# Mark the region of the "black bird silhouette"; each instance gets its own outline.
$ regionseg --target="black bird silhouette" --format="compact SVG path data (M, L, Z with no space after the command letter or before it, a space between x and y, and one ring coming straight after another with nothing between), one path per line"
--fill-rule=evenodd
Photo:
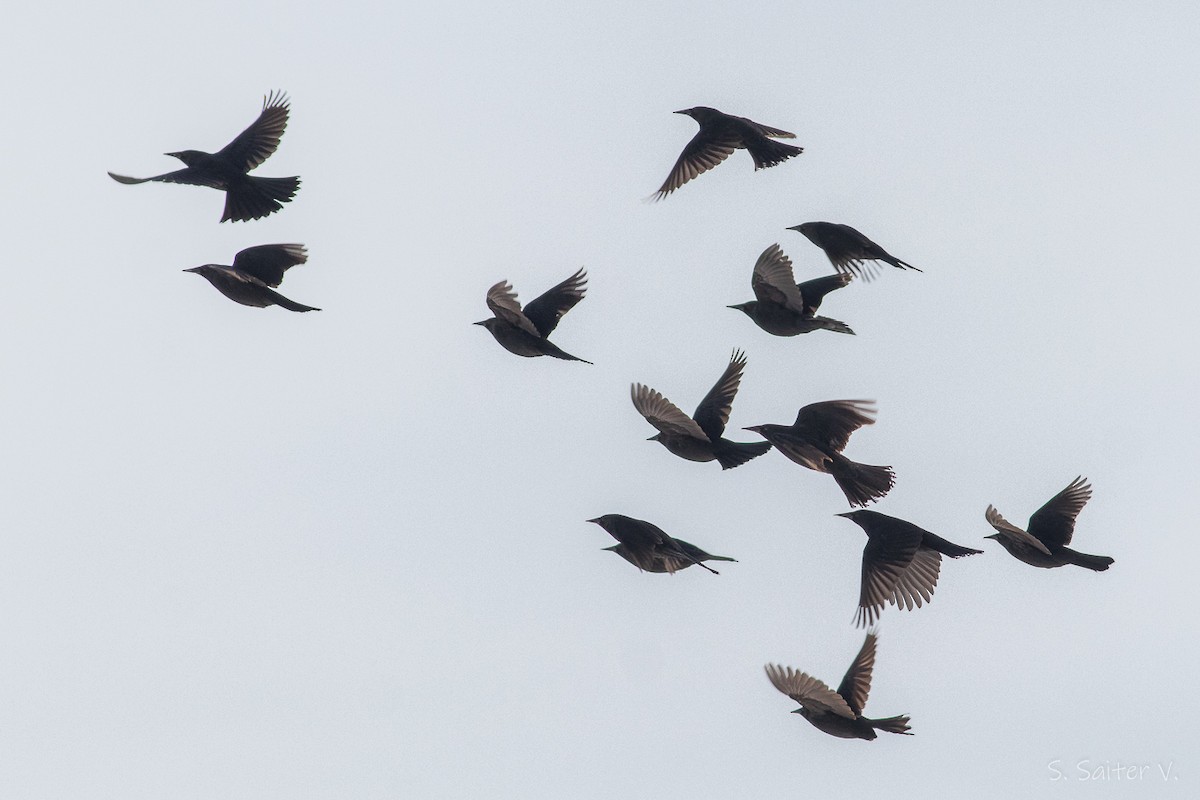
M486 328L505 349L522 357L552 356L559 359L591 362L566 353L547 339L562 317L582 299L586 291L586 272L582 268L570 277L533 300L523 310L510 283L503 281L497 283L488 290L486 300L495 317L474 323Z
M848 284L852 278L849 274L835 274L797 284L794 278L792 263L777 244L773 244L760 255L755 265L752 278L752 288L757 300L729 306L745 313L763 330L777 336L792 336L820 329L825 329L841 333L855 334L846 324L836 320L815 315L825 295Z
M854 462L841 454L851 434L861 426L874 423L872 400L835 400L809 404L799 410L795 423L791 426L767 424L744 428L760 434L780 452L796 463L814 470L831 474L852 506L863 506L886 495L894 483L894 475L890 467L865 465Z
M998 532L984 538L994 538L1014 557L1032 566L1050 568L1071 564L1097 571L1107 570L1114 561L1112 557L1084 554L1066 547L1072 540L1076 517L1091 497L1091 487L1083 477L1079 476L1032 515L1028 523L1028 532L1006 521L993 506L989 505L985 514L987 520Z
M922 603L930 601L938 580L942 554L955 558L984 552L954 544L907 521L870 510L857 510L837 515L851 520L860 526L869 538L863 551L861 592L855 623L860 626L875 623L886 601L907 610L921 607Z
M840 272L860 275L865 280L871 280L877 272L876 266L865 262L883 261L897 268L923 271L918 268L894 257L857 230L844 224L817 221L804 223L787 229L798 231L823 250L836 269Z
M664 183L653 198L662 199L692 179L718 165L737 149L748 149L754 161L755 170L771 167L803 152L803 148L774 141L775 138L796 138L793 133L759 124L746 118L729 115L712 108L701 106L674 112L692 117L701 128L685 147Z
M246 248L235 255L232 266L207 264L183 270L201 275L225 296L243 305L258 307L278 305L295 312L306 312L320 309L296 303L270 288L280 286L287 268L307 262L307 251L302 244L270 244Z
M587 521L599 525L620 543L616 546L603 549L613 551L644 571L673 573L690 565L695 564L715 574L719 573L701 562L709 559L735 561L731 558L711 555L690 544L673 538L652 523L619 514L607 514Z
M799 714L821 731L839 738L873 740L877 738L876 729L898 734L910 735L909 716L903 715L880 719L870 719L862 715L869 694L875 657L877 634L871 630L867 634L863 645L844 677L836 692L820 680L792 668L769 664L765 666L766 675L777 690L799 703L801 707L791 712Z
M707 560L717 560L737 563L735 558L711 554L681 539L673 539L690 560L685 561L675 557L653 552L647 559L644 555L640 556L626 545L621 543L602 549L616 553L641 570L654 573L672 573Z
M722 437L746 362L744 354L739 350L735 350L726 369L718 381L700 402L693 417L689 417L657 391L638 383L632 384L631 395L634 407L660 432L648 440L660 442L670 452L684 459L700 462L717 460L723 469L734 468L768 451L772 445L768 443L737 443Z
M206 186L225 191L226 201L221 221L245 221L264 217L282 208L282 203L290 201L298 190L300 181L299 177L279 178L263 178L247 174L274 153L286 128L289 112L289 101L284 93L276 92L265 97L262 112L255 122L217 153L187 150L165 154L180 160L186 165L185 169L147 178L134 178L108 172L113 179L124 184L136 184L153 181Z

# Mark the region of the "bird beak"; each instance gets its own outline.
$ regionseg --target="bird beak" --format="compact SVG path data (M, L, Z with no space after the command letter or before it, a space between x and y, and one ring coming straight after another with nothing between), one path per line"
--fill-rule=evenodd
M192 267L194 268L188 268L181 271L193 273L197 272L201 268L197 267Z
M991 539L994 539L999 540L1000 536L1000 534L996 533L994 534L988 535L983 538Z
M843 512L834 515L845 518L852 519L851 515L856 512Z
M801 713L801 710L803 709L796 709L790 712L791 713L797 714Z
M487 320L483 321L478 321L471 324L478 325L485 325L486 321Z
M599 518L596 518L592 519L586 520L586 522L595 524L599 524Z
M684 114L686 115L690 109L685 109L687 110L680 110L672 112L673 113L680 114Z
M648 436L647 441L656 441L658 436L657 434L654 436L649 437Z
M749 427L744 427L742 430L758 433L761 426L751 426Z

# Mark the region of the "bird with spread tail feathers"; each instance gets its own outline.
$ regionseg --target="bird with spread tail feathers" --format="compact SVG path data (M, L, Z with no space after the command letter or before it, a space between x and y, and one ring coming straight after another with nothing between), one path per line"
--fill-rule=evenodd
M860 427L874 423L874 408L871 400L834 400L810 404L800 408L793 426L768 424L743 428L758 433L774 446L777 451L796 463L814 470L831 474L852 506L863 506L886 495L894 483L894 475L890 467L859 464L841 454L851 434Z
M694 178L718 165L737 149L746 149L752 156L756 170L771 167L803 152L803 148L775 141L779 138L795 139L795 134L760 124L746 118L726 114L709 107L699 106L674 112L692 117L701 127L685 147L664 183L652 198L659 201Z
M180 160L187 166L183 169L147 178L135 178L109 172L110 177L123 184L138 184L150 181L207 186L227 193L222 221L246 221L264 217L282 208L282 203L289 202L298 190L300 182L299 177L269 178L247 175L275 152L287 125L289 113L289 100L282 92L273 92L264 99L263 110L256 121L217 153L211 153L195 150L186 150L165 154Z

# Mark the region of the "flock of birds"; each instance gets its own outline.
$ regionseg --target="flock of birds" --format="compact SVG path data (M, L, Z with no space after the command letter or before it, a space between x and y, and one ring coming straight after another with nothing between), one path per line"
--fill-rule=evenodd
M723 373L690 417L657 390L636 382L630 388L634 408L659 432L650 438L680 458L735 468L774 449L799 465L831 475L854 510L839 515L859 525L866 534L856 626L872 626L837 690L804 672L768 663L764 669L772 685L801 705L795 711L823 732L842 738L876 739L876 731L910 734L908 715L874 719L863 716L875 660L877 633L874 627L887 603L909 611L930 601L940 573L942 556L958 558L983 552L952 543L910 522L863 508L888 494L896 481L891 467L860 464L842 454L853 431L875 422L871 400L831 400L804 405L791 425L767 424L744 427L766 441L736 442L723 437L746 362L745 355L736 349ZM854 334L844 322L816 315L825 296L856 278L873 279L879 261L902 270L921 270L897 258L847 224L808 222L792 227L825 252L836 273L797 284L791 262L776 243L767 248L755 263L750 284L756 299L733 306L769 334L788 337L819 330ZM211 187L226 192L222 222L256 220L278 211L299 191L299 177L269 178L248 175L276 150L287 125L290 105L284 93L267 94L259 119L217 153L189 150L167 153L185 163L183 169L144 179L109 173L119 183L167 182ZM741 149L749 151L756 169L773 167L803 152L802 148L776 140L795 138L793 134L704 106L678 111L700 124L654 198L662 199ZM1077 516L1091 496L1091 486L1080 476L1033 513L1025 530L1009 522L991 505L984 515L997 533L989 535L1020 561L1043 569L1070 565L1105 571L1115 560L1069 549ZM566 352L548 339L564 315L585 297L587 274L581 269L522 307L509 281L496 282L486 293L486 304L494 316L480 322L503 348L522 357L544 356L591 363ZM200 274L230 300L252 307L278 305L295 312L320 310L291 300L276 292L288 268L307 262L306 248L299 244L264 244L239 251L230 265L204 264L184 271ZM651 522L617 514L590 519L618 541L608 549L646 573L672 573L696 565L717 575L706 561L734 561L667 534Z

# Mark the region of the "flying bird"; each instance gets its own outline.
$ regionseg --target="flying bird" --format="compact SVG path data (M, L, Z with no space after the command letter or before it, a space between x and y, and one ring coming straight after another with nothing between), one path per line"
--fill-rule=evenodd
M263 110L255 122L217 153L187 150L165 154L180 160L187 166L183 169L147 178L135 178L108 172L113 179L124 184L136 184L152 181L207 186L226 192L226 201L221 221L246 221L261 218L281 209L284 202L289 202L297 192L300 182L298 177L268 178L247 175L274 153L286 128L289 114L289 100L282 92L273 92L264 99Z
M869 537L863 551L860 599L855 621L858 626L874 624L886 601L907 610L921 607L922 602L930 602L939 577L942 555L957 558L984 552L954 544L907 521L869 510L857 510L837 515L857 523Z
M823 250L835 268L840 272L858 275L869 281L876 275L876 265L866 262L883 261L897 268L923 271L918 268L894 257L857 230L844 224L817 221L804 223L787 229L798 231Z
M731 558L711 555L693 545L673 538L652 523L619 514L607 514L587 521L598 525L618 541L618 545L604 549L613 551L644 571L673 573L694 564L716 574L720 573L702 563L706 560L735 561Z
M1080 475L1032 515L1028 523L1028 531L1021 529L1005 520L993 506L989 505L985 514L986 519L998 532L984 538L995 539L1014 557L1035 567L1053 568L1071 564L1097 571L1106 571L1115 560L1110 557L1081 553L1066 547L1072 540L1076 517L1091 497L1091 485Z
M871 630L866 636L864 644L835 692L823 682L793 668L769 664L765 666L766 675L777 690L799 703L801 707L791 712L799 714L819 730L839 738L873 740L877 738L876 730L899 734L911 735L908 715L903 715L873 720L862 715L869 694L875 657L877 634Z
M643 571L655 573L671 573L708 560L716 560L736 563L736 559L730 557L710 554L698 547L680 539L673 540L690 560L684 560L658 552L651 552L649 559L643 554L639 554L626 545L621 543L601 549L615 553Z
M803 152L803 148L775 141L776 138L796 138L793 133L759 124L746 118L729 115L712 108L700 106L674 112L692 117L701 128L685 147L664 183L653 198L662 199L692 179L718 165L737 149L748 149L754 161L755 170L771 167Z
M495 317L474 323L485 327L504 348L513 353L524 357L551 356L559 359L590 362L567 353L552 343L547 338L556 327L561 317L577 304L586 293L586 272L582 268L573 275L536 298L522 309L511 284L505 280L497 283L487 291L486 302Z
M307 263L307 251L302 244L269 244L246 248L235 255L232 266L207 264L183 270L201 275L226 297L240 304L256 307L278 305L295 312L306 312L320 309L297 303L272 290L282 282L286 270L295 265Z
M778 244L773 244L760 255L754 267L752 279L752 288L757 299L729 307L743 312L765 331L776 336L792 336L820 329L824 329L847 334L855 334L845 323L830 318L815 316L825 295L848 284L852 278L849 274L841 273L810 280L799 284L795 282L791 260L782 252Z
M852 506L863 506L886 495L894 483L894 475L890 467L859 464L841 454L851 434L861 426L874 423L872 400L835 400L813 403L801 408L793 426L766 424L744 428L758 433L789 459L805 467L832 475Z
M660 432L648 440L660 442L670 452L687 460L701 462L718 461L723 469L732 469L768 451L772 445L763 442L737 443L722 437L729 416L732 403L737 393L746 359L741 351L735 350L723 374L700 402L693 417L689 417L660 393L639 383L631 384L632 402L638 412Z

